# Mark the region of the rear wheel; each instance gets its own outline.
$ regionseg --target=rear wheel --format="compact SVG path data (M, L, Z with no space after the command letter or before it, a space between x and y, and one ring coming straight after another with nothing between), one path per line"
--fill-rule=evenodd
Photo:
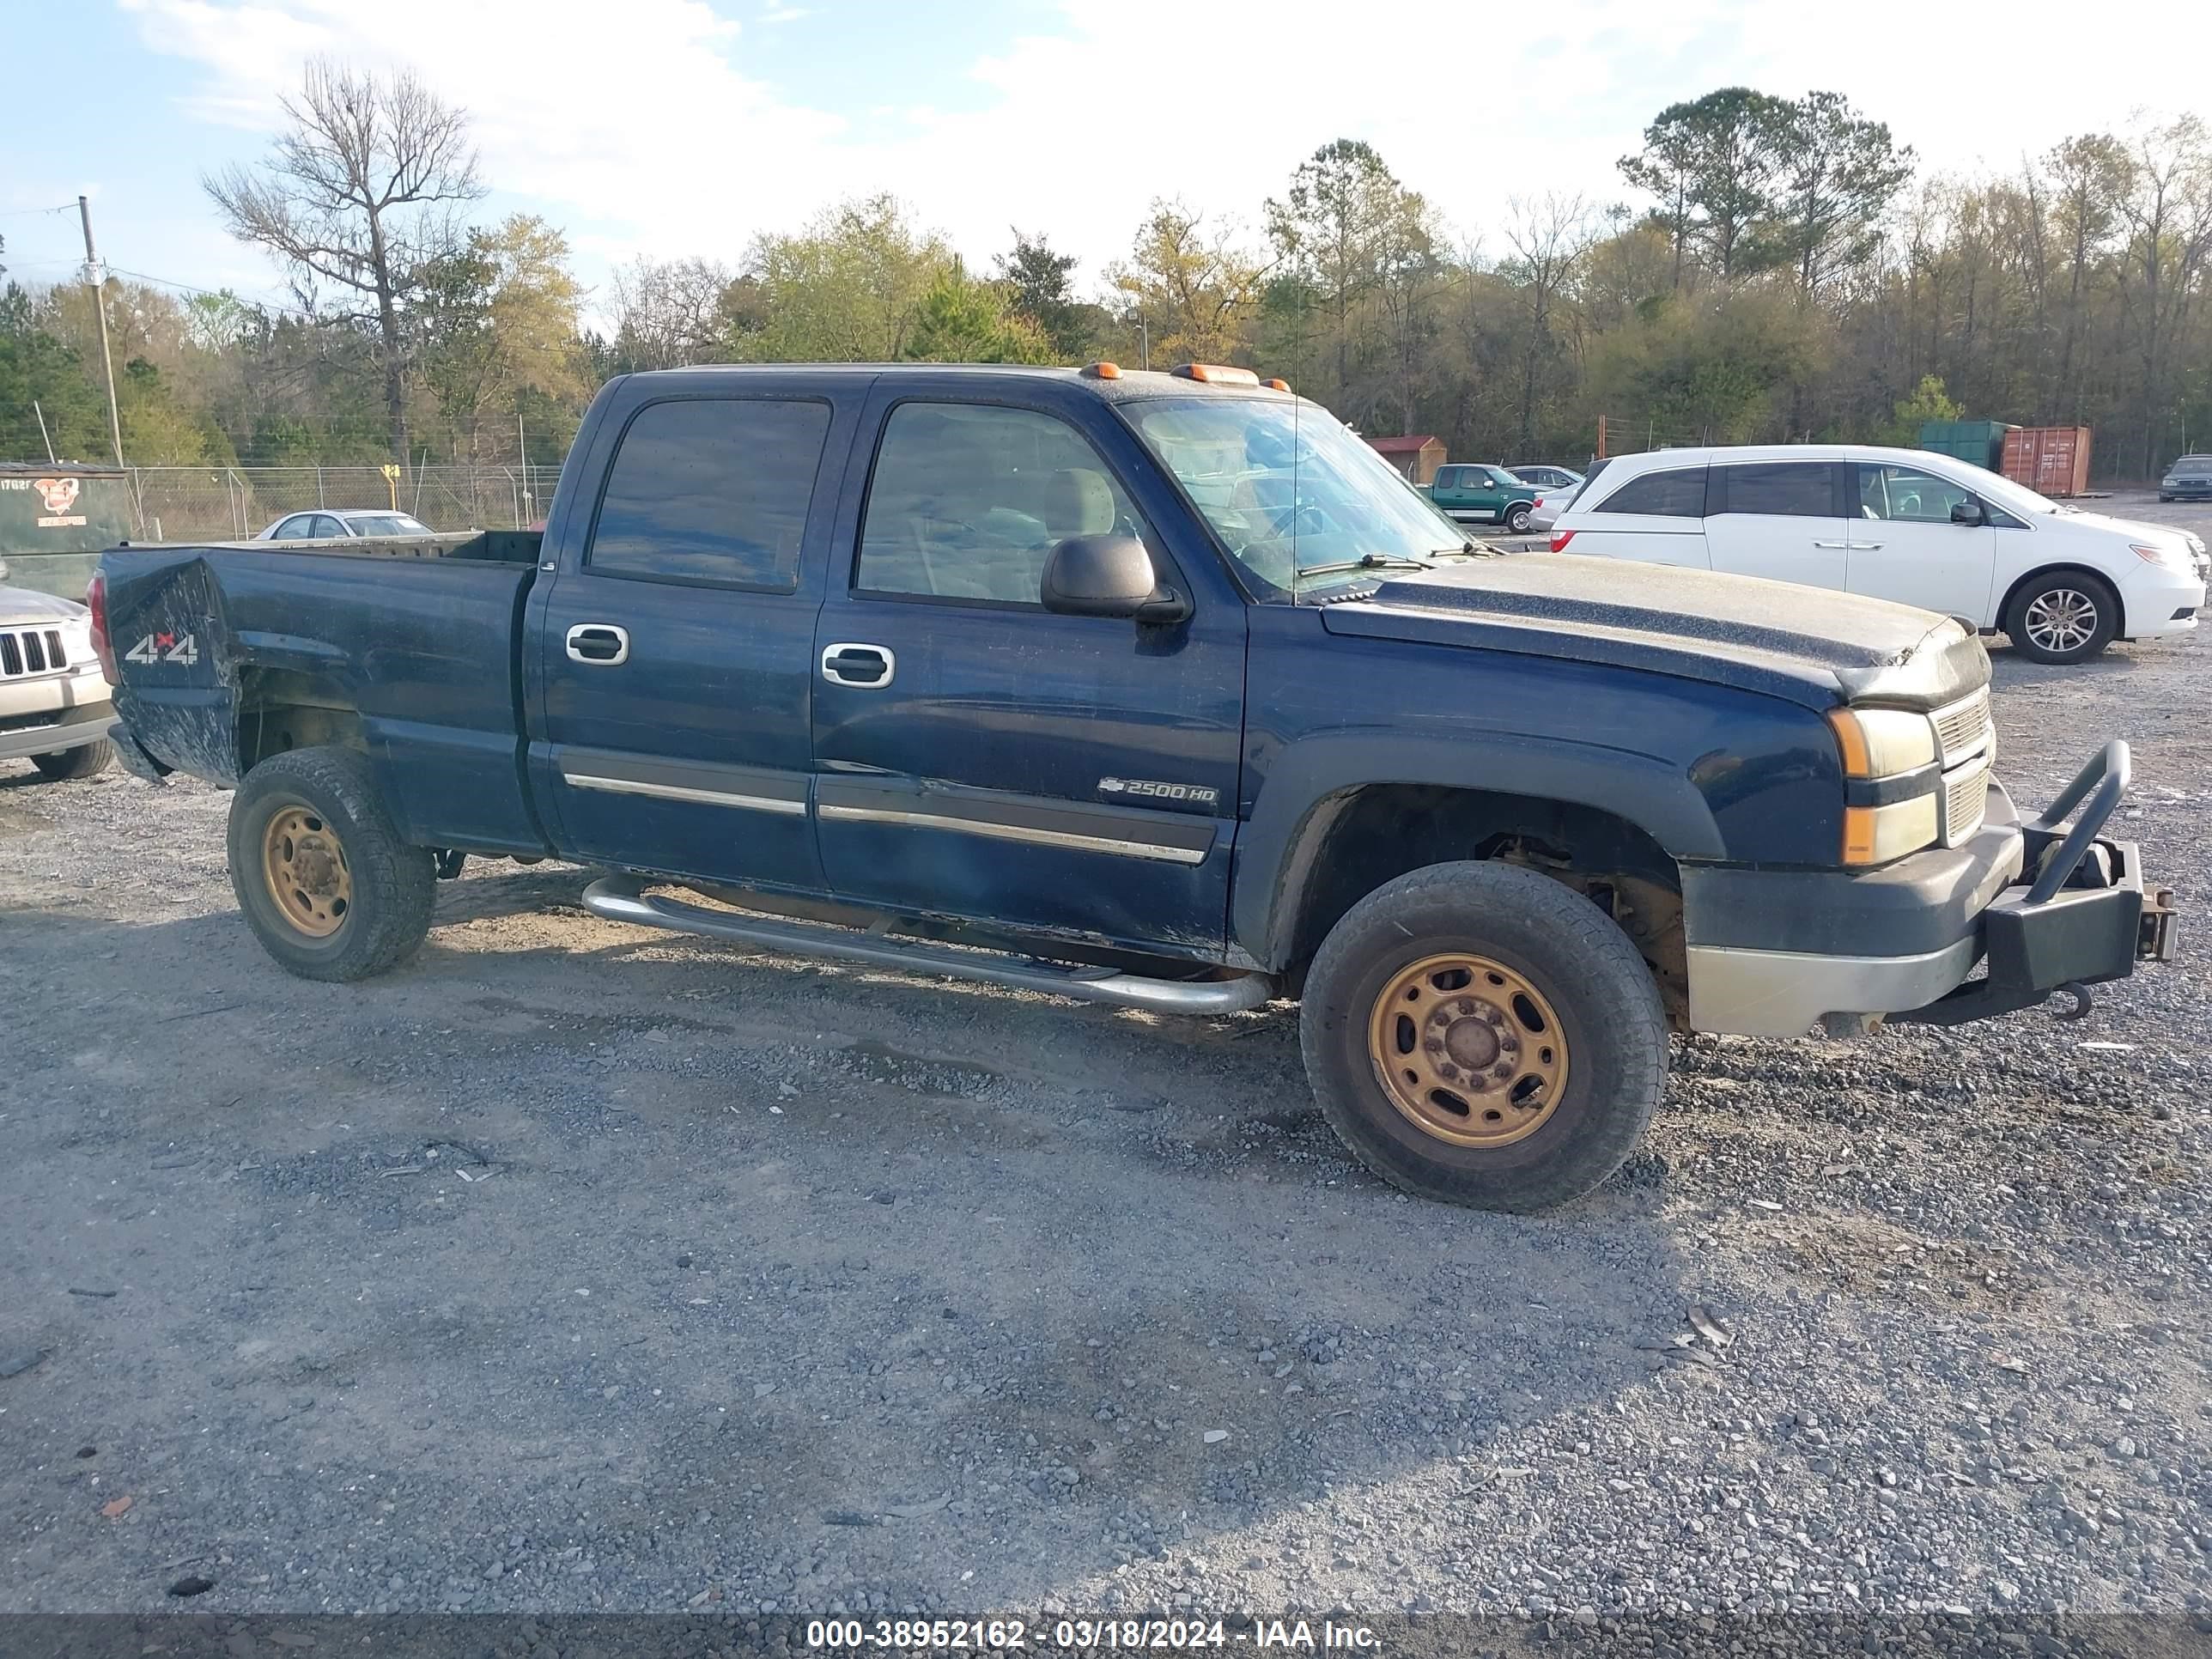
M2116 635L2120 620L2120 604L2112 589L2100 579L2085 573L2063 571L2030 580L2015 596L2006 620L2006 631L2017 650L2033 661L2063 665L2085 660L2101 653Z
M1668 1047L1663 1014L1650 969L1620 928L1583 896L1532 871L1490 862L1434 865L1389 883L1353 906L1325 940L1309 973L1300 1030L1307 1069L1324 1114L1354 1155L1384 1180L1420 1196L1488 1209L1540 1209L1586 1194L1620 1165L1642 1139L1662 1091Z
M348 749L314 746L272 756L249 772L234 797L228 826L230 875L243 915L265 951L289 972L311 980L344 981L374 976L412 955L427 934L435 891L434 855L402 841L378 799L365 757Z
M1531 519L1531 507L1526 503L1515 505L1509 508L1506 518L1506 527L1512 532L1517 534L1526 532Z
M64 750L32 757L33 763L44 778L52 781L79 780L92 777L106 770L112 762L114 751L112 744L105 738Z

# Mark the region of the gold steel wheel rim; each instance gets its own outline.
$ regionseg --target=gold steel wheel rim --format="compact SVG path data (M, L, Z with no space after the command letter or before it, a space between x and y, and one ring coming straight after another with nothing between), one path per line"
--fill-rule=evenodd
M343 925L351 906L351 880L342 843L324 817L303 805L291 805L281 809L271 817L264 835L264 868L268 891L288 922L299 932L315 938L329 938Z
M1376 999L1369 1024L1369 1047L1379 1082L1398 1111L1423 1132L1455 1145L1490 1149L1510 1144L1534 1133L1550 1119L1567 1086L1570 1052L1564 1028L1549 1002L1526 976L1492 958L1457 952L1425 957L1393 974Z

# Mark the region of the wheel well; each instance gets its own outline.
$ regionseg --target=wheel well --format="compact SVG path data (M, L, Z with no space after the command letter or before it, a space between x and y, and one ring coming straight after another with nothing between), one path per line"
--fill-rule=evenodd
M359 710L336 702L300 677L277 671L249 671L241 679L237 727L240 776L270 756L311 746L332 745L365 751L368 745Z
M1996 613L1996 625L2008 632L2014 607L2022 593L2045 579L2062 575L2089 580L2111 596L2122 612L2115 619L2115 633L2124 633L2124 601L2119 593L2117 583L2111 578L2090 568L2082 565L2060 564L2039 568L2021 578L2008 589Z
M1327 933L1358 900L1397 877L1433 864L1468 859L1495 859L1524 865L1584 894L1620 923L1652 967L1671 1015L1680 1016L1687 998L1680 913L1680 876L1674 861L1646 831L1611 812L1582 805L1493 792L1403 784L1367 787L1323 801L1301 840L1303 873L1294 863L1285 973L1295 989Z

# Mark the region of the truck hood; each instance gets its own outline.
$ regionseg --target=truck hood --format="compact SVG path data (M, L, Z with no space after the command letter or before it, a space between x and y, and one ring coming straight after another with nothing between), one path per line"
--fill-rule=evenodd
M0 626L70 622L87 615L87 607L76 602L28 589L15 587L0 587Z
M1875 701L1926 708L1953 702L1989 682L1990 661L1977 636L1956 621L1905 605L1820 588L1675 567L1564 555L1534 554L1474 559L1385 581L1369 596L1327 606L1322 615L1328 631L1472 647L1612 665L1740 686L1823 708L1844 701Z

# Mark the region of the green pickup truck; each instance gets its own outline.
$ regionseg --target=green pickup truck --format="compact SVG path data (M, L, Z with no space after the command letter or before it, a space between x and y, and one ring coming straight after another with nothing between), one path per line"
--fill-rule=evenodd
M1437 508L1456 521L1478 520L1501 524L1516 535L1528 530L1532 510L1541 492L1498 465L1464 464L1442 465L1426 490Z

